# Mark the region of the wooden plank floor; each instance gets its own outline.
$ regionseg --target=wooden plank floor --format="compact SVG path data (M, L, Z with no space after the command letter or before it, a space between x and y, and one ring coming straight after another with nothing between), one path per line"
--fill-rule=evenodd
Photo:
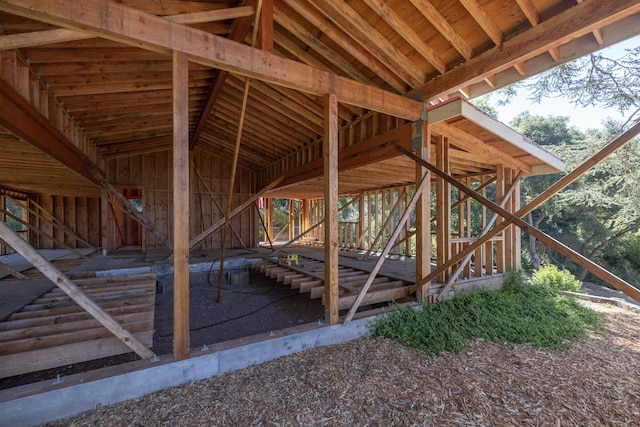
M252 268L294 289L298 289L302 293L308 292L311 298L324 298L324 262L310 258L299 256L297 265L280 264L277 260L267 259L254 263ZM362 303L363 306L378 303L396 300L410 296L410 285L402 280L397 280L384 276L378 275L374 280ZM350 308L368 277L370 272L350 267L340 266L338 271L339 277L339 310Z
M129 348L116 338L57 287L32 301L0 322L0 378L131 352ZM156 283L155 273L101 278L83 278L74 280L82 291L119 322L147 347L152 347ZM29 286L30 280L23 280L25 286Z

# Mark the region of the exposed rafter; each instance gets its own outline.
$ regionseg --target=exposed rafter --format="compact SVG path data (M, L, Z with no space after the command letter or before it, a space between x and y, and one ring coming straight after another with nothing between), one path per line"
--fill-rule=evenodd
M532 58L599 28L640 12L640 2L636 0L621 0L613 2L604 2L597 0L586 0L581 3L554 16L534 27L515 36L502 44L479 55L459 66L415 89L409 93L424 100L429 100L441 97L446 94L475 82L481 81L489 76Z

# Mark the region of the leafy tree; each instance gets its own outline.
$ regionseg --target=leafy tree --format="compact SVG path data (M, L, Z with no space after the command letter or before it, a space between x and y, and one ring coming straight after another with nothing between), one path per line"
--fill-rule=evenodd
M623 114L630 113L629 117L622 127L635 122L640 118L640 46L632 49L627 49L625 54L620 58L613 58L600 53L587 56L556 67L534 79L524 84L533 93L533 100L538 102L544 97L562 97L568 99L576 105L584 106L597 105L607 108L614 108Z
M625 275L616 270L616 265L607 261L607 255L617 250L611 247L621 241L627 241L640 227L640 208L637 202L640 198L640 142L634 141L591 170L579 180L532 212L528 221L590 259L613 270L616 274ZM544 147L565 160L567 171L571 171L616 136L621 124L608 120L600 130L591 130L584 134L569 127L567 118L533 116L526 114L518 117L511 125L532 139L540 141ZM522 185L522 196L525 203L547 188L562 175L555 174L524 178ZM540 247L531 236L527 236L532 268L539 268L541 257L558 264L565 264L567 260ZM586 270L580 269L577 277L582 281L586 276ZM627 274L627 280L636 280L640 278ZM627 272L634 262L624 264Z
M607 247L640 230L640 207L637 202L640 198L640 142L635 140L609 157L602 163L590 171L575 185L561 193L558 204L561 213L574 217L576 224L576 235L579 240L574 248L591 260L604 264L603 252ZM621 124L611 121L606 121L604 129L590 131L586 137L584 150L575 151L573 156L568 156L566 160L569 168L573 169L615 137ZM582 281L586 276L586 271L582 268L577 276Z
M525 112L515 118L511 124L514 128L545 149L562 158L571 147L578 147L584 137L578 130L569 127L569 117L551 117L533 116ZM561 234L568 234L572 232L570 225L563 220L557 217L557 209L554 204L557 199L551 199L527 215L526 220L532 225L539 228L544 224L544 231L549 232L557 237ZM562 177L562 173L526 177L522 179L521 194L523 203L527 203ZM540 268L542 262L552 256L551 252L546 251L546 247L539 247L536 243L536 238L525 233L524 242L527 247L532 270Z

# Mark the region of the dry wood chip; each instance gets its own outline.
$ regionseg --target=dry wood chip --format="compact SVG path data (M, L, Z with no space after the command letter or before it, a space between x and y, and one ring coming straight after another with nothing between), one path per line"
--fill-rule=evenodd
M474 341L462 353L430 357L386 339L363 338L349 343L309 350L257 366L145 396L141 398L94 410L77 418L59 422L53 425L202 426L287 426L386 425L402 426L421 425L458 426L635 426L640 425L640 313L600 304L584 303L606 314L602 328L565 350L553 351L522 345L507 347L479 340Z

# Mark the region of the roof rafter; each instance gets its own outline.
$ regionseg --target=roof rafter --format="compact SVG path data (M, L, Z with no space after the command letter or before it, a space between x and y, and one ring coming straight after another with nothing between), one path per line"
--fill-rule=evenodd
M476 0L459 0L462 5L467 9L471 16L491 39L494 43L497 46L501 44L503 39L503 34L489 14L486 11Z
M349 32L352 37L372 54L382 62L391 65L394 72L402 77L405 82L411 87L415 87L419 85L424 81L425 77L422 71L375 28L352 8L346 3L327 0L316 0L316 5L325 15L346 32Z
M54 30L50 30L10 35L0 37L0 50L20 48L32 46L47 45L54 43L60 43L95 38L95 36L85 32L67 29L58 29ZM230 19L253 16L255 13L255 6L243 6L240 7L193 13L167 16L161 18L174 22L184 24L195 24L209 22L213 22Z
M427 20L442 34L463 57L468 61L472 56L472 49L464 39L448 22L440 13L436 7L428 0L409 0Z
M408 25L402 19L397 13L382 0L364 0L366 4L370 7L405 40L441 73L445 72L447 67L445 63L434 49L424 42L422 37Z
M405 83L395 74L381 62L371 55L361 47L352 43L350 37L334 26L327 20L314 11L315 7L303 7L302 2L293 0L283 0L283 2L315 27L361 63L374 72L383 79L392 87L399 92L403 92Z
M591 32L599 27L608 25L624 18L640 12L640 0L620 0L613 2L603 2L599 0L586 0L581 3L568 9L530 29L521 33L506 41L501 45L493 48L457 67L433 79L409 93L425 100L429 100L442 97L451 92L483 80L492 75L537 56L583 35Z
M310 67L182 24L177 24L118 3L98 0L88 0L83 3L83 14L75 13L73 2L53 4L36 0L0 0L0 10L62 27L80 30L126 44L169 55L174 49L188 54L191 61L257 79L319 95L335 93L341 102L411 120L418 119L423 108L423 104L399 95Z

